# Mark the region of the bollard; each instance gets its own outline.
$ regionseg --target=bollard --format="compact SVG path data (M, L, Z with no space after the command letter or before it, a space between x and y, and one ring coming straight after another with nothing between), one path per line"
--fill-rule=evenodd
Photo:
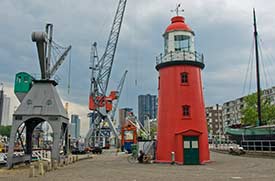
M35 169L34 165L30 165L29 176L30 177L35 177L36 176L35 173Z
M73 163L75 163L76 159L75 155L73 155Z
M63 163L64 163L62 158L61 160L60 158L59 167L63 167Z
M53 169L56 170L58 165L58 164L57 160L54 160L53 163Z
M39 174L42 176L46 175L45 174L43 162L39 162Z
M66 158L64 159L65 165L68 165L68 158Z
M175 162L175 152L171 152L171 164L174 164Z
M52 169L52 165L51 161L48 161L47 164L47 172L50 172Z
M76 155L76 161L80 160L79 159L78 155Z

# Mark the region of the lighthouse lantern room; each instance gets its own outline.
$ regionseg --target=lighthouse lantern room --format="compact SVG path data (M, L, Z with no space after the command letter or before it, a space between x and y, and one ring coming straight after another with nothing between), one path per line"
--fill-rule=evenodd
M202 90L201 71L204 67L203 55L195 52L194 35L195 35L191 28L185 23L184 17L178 15L179 4L176 9L177 15L171 19L171 23L166 29L163 35L164 39L164 54L160 54L156 59L157 63L156 68L159 73L159 79L158 92L159 96L158 105L158 129L157 140L156 161L166 163L175 162L179 164L202 164L210 160L209 154L207 126L205 114L203 94Z

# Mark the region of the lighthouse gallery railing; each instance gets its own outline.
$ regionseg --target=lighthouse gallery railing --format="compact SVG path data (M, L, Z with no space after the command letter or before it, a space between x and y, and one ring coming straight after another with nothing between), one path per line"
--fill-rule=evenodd
M194 61L202 63L204 63L204 59L203 54L200 54L195 51L196 52L184 51L186 50L183 50L179 51L172 51L164 55L162 53L158 56L156 58L156 63L157 65L161 63L172 61Z

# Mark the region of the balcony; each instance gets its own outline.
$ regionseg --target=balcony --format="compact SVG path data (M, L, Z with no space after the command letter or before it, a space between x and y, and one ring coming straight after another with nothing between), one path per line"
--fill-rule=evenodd
M161 54L160 55L156 57L156 64L158 65L162 63L170 62L175 61L188 61L188 62L192 61L204 64L204 59L203 54L200 54L195 51L196 52L184 51L186 50L182 50L180 51L176 51L170 52L165 55Z

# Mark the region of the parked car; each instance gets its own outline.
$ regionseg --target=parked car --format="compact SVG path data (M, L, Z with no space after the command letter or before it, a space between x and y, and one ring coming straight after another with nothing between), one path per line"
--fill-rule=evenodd
M92 149L92 153L95 154L102 154L102 148L100 147L95 147L93 148Z

